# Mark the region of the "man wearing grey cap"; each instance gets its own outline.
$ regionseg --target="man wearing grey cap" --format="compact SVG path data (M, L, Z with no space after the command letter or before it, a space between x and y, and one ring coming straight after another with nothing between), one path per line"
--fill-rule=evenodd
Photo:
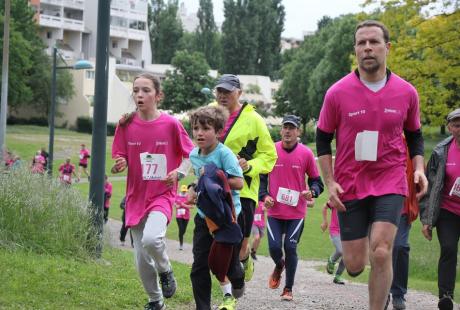
M313 204L313 199L320 195L324 187L316 165L314 155L310 148L298 142L300 134L300 118L294 115L287 115L283 118L281 132L281 141L275 143L278 158L274 168L268 175L268 186L265 178L262 178L259 197L267 209L267 234L270 256L275 264L275 268L269 277L269 288L278 289L284 268L286 272L285 284L281 296L282 300L291 301L293 297L293 289L298 260L297 255L297 245L301 237L308 206ZM305 181L308 176L308 187Z
M453 309L453 296L456 280L456 272L458 249L458 245L460 237L460 109L456 109L447 115L447 127L451 135L437 145L434 149L427 165L426 174L429 181L429 186L427 195L420 202L420 218L423 225L422 232L426 239L431 241L432 237L432 229L436 226L437 236L441 249L440 258L438 264L438 281L439 297L438 308L442 310L449 310Z
M251 232L255 208L258 202L258 196L260 180L259 175L268 173L272 170L277 158L276 152L273 141L263 118L258 114L253 106L247 103L241 104L239 100L242 90L239 78L235 75L231 74L224 74L219 79L215 87L217 95L218 104L226 108L229 112L229 117L222 134L220 138L221 142L230 148L238 158L241 167L244 175L244 186L240 193L242 209L239 219L239 223L242 229L244 238L241 246L240 255L240 259L244 266L245 276L245 280L248 281L252 278L254 268L252 259L249 254L249 239Z

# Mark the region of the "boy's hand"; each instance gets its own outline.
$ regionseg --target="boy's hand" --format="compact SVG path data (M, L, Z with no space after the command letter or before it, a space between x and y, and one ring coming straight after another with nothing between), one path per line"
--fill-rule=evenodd
M113 174L114 173L118 173L121 172L125 170L127 166L127 162L126 159L120 156L117 156L115 159L115 163L111 170Z

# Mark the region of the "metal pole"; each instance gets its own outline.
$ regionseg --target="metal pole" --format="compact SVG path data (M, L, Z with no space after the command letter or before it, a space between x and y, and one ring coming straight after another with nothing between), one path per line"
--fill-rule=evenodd
M8 89L8 85L9 45L9 32L10 10L10 0L5 0L4 27L3 51L2 72L1 100L0 113L0 162L4 161L3 155L6 148L6 131L7 109Z
M98 5L97 35L96 58L95 89L92 137L92 142L90 186L89 199L92 203L95 209L95 218L94 223L99 241L98 249L96 247L96 256L100 257L102 253L103 215L105 168L106 138L107 126L108 75L108 67L110 24L110 0L99 0Z
M51 103L50 107L48 125L49 123L49 145L48 150L49 154L48 161L48 174L52 177L53 162L54 144L54 121L55 117L56 99L56 81L57 59L57 48L53 47L52 71L51 92Z

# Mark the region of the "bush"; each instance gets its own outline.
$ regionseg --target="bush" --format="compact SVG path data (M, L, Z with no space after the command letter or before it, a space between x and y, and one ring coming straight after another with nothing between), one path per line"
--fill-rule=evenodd
M22 118L18 118L13 116L9 116L7 120L7 124L10 125L31 125L44 126L48 126L48 119L45 117L33 117L28 119Z
M89 117L78 117L76 123L76 131L79 132L92 134L92 129L93 119ZM107 123L107 136L111 136L115 135L116 123Z
M17 249L76 258L87 258L92 255L98 243L96 236L88 203L77 190L61 185L57 180L53 180L46 176L31 173L25 169L19 169L0 174L0 203L1 207L0 214L0 247L13 250Z

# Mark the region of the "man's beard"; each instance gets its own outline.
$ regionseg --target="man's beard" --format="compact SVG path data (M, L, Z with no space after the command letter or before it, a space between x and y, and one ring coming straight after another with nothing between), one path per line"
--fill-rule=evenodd
M374 57L374 61L372 64L368 65L365 64L366 59L361 60L360 64L360 68L367 73L372 74L376 72L380 69L381 65Z

